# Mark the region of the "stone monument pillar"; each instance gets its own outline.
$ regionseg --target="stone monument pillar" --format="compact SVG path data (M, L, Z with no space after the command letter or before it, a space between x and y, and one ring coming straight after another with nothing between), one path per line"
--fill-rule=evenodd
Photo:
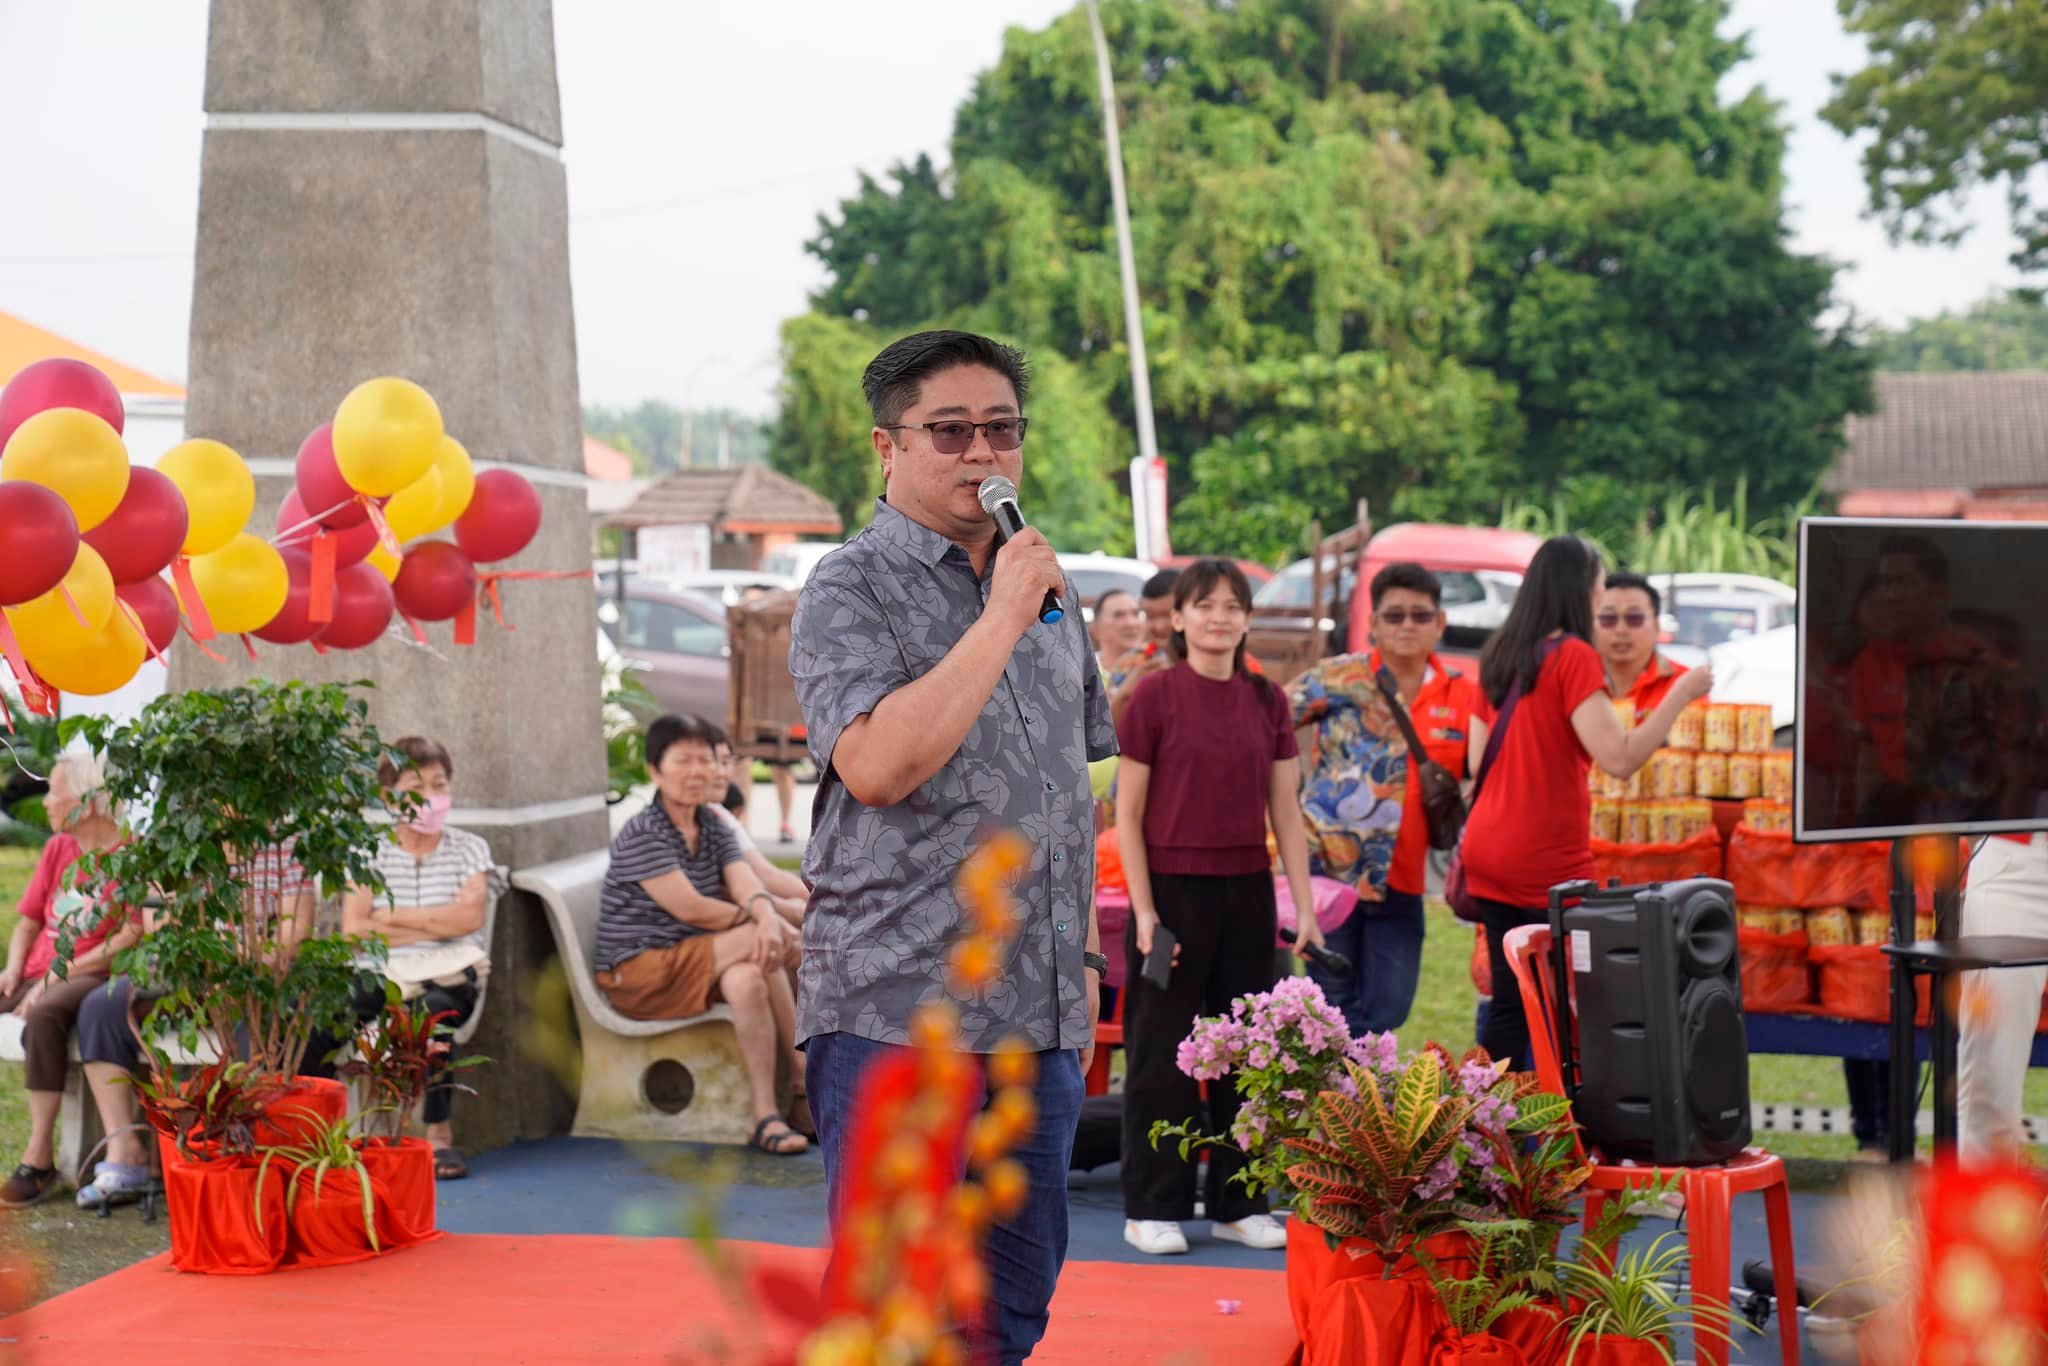
M360 380L393 373L424 384L479 467L513 468L533 482L546 508L541 535L508 569L588 570L590 559L567 244L566 186L550 0L212 0L186 430L240 450L258 476L258 530L267 534L290 483L297 446ZM454 755L457 804L450 822L487 836L500 862L516 869L603 847L608 837L593 590L584 579L505 584L508 631L483 614L474 646L454 646L449 625L427 626L429 649L392 634L366 650L318 656L310 647L258 646L254 662L232 641L225 666L182 645L172 663L173 688L217 686L257 675L374 682L372 717L387 738L419 733L442 741ZM566 1129L573 1107L545 1068L524 1059L518 1036L532 981L554 956L554 939L536 906L517 894L500 903L484 1022L473 1046L497 1061L471 1078L480 1094L457 1103L457 1138L471 1149Z

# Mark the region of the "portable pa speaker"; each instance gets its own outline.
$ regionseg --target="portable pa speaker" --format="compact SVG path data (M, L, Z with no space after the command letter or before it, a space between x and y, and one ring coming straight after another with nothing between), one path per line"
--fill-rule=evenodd
M1637 887L1579 888L1580 905L1552 910L1555 969L1568 979L1576 996L1578 1041L1573 1110L1589 1142L1609 1158L1631 1158L1664 1166L1706 1165L1730 1159L1744 1150L1752 1135L1746 1034L1741 997L1736 915L1730 883L1715 879L1694 879Z

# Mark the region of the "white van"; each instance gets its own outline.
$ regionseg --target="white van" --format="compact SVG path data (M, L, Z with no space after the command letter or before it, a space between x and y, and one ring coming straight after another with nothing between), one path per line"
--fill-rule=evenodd
M764 557L761 567L765 573L787 577L800 586L824 556L840 546L841 542L799 541L781 547Z

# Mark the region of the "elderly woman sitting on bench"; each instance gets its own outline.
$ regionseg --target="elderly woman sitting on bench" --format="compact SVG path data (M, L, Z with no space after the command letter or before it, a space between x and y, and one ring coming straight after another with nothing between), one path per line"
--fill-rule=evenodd
M782 917L727 826L701 807L716 760L714 730L694 717L662 716L649 726L645 746L656 799L624 825L615 839L601 894L593 965L596 983L619 1012L635 1019L664 1020L698 1017L719 1001L729 1004L757 1120L749 1144L766 1153L793 1156L808 1149L808 1140L787 1123L777 1103L777 1067L786 1063L795 1079L803 1076L802 1058L795 1049L795 1005L785 967L800 950L799 932Z

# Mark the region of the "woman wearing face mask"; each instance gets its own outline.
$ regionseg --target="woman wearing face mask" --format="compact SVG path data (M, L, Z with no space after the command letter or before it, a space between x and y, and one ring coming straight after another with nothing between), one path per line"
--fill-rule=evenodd
M394 743L404 767L388 758L380 768L380 783L394 798L415 794L421 803L397 825L395 841L379 845L376 862L388 892L352 886L343 901L343 932L354 935L382 935L390 946L384 976L398 985L415 1010L447 1015L446 1028L459 1030L478 1007L481 981L489 967L483 932L496 867L487 843L479 836L445 825L452 803L452 760L444 746L422 737L407 737ZM453 1088L445 1072L430 1077L421 1113L439 1179L458 1179L467 1175L466 1163L456 1148L450 1124ZM358 995L357 1008L362 1019L374 1018L384 1007L384 983L371 981Z

